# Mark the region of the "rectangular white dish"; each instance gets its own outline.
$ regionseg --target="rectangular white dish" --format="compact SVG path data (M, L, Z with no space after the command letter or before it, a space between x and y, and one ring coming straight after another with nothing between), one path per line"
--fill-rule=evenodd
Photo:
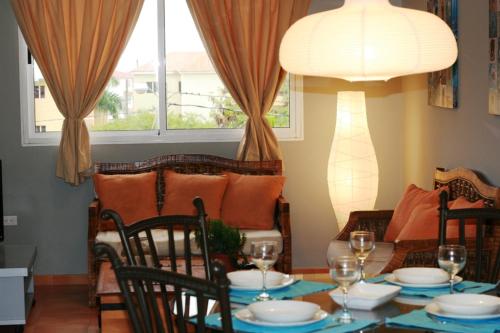
M401 287L392 285L386 285L366 283L356 283L349 289L348 300L348 308L364 310L370 310L387 302L399 294ZM338 288L329 293L333 300L338 304L342 305L343 299L342 290Z

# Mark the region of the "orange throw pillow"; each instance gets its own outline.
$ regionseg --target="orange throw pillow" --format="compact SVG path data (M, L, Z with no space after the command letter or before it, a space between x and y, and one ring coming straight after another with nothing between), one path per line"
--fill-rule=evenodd
M439 205L429 203L416 205L411 213L407 223L406 223L396 239L396 241L407 240L438 239L439 231ZM480 208L484 207L483 201L479 200L475 202L470 202L463 197L460 197L455 200L448 202L449 209ZM458 220L449 220L447 223L446 237L449 239L454 238L458 238ZM467 221L466 219L465 232L466 238L475 237L476 227L475 225L467 225Z
M157 172L146 172L148 173L114 175L94 174L93 179L96 193L101 203L102 209L111 209L117 212L122 219L124 224L128 225L147 218L158 216L156 188L156 184Z
M410 184L407 188L402 198L397 205L395 209L391 220L384 236L384 242L393 242L399 234L408 221L413 210L418 205L427 203L435 205L439 205L439 196L440 192L447 189L447 187L442 187L432 191L427 191L420 188L413 184Z
M163 206L161 211L161 215L196 215L196 209L191 201L198 195L203 201L206 213L210 219L220 219L222 199L228 182L227 177L223 175L184 174L177 173L167 169L164 174L165 186L165 194Z
M282 190L285 180L285 176L269 175L244 175L233 173L225 173L229 178L229 182L228 187L224 196L222 207L222 219L225 224L243 229L271 230L274 225L274 214L276 202Z
M395 241L408 240L438 239L439 223L439 205L428 203L416 205L411 213L407 223L403 227Z
M484 208L484 204L483 200L478 200L474 202L469 202L465 197L461 196L455 200L450 202L449 207L451 209L457 209L480 208ZM447 238L459 238L459 220L448 220L447 225L446 234ZM468 224L468 220L466 218L465 223L465 238L475 238L476 233L476 229L475 220L471 219L472 224Z

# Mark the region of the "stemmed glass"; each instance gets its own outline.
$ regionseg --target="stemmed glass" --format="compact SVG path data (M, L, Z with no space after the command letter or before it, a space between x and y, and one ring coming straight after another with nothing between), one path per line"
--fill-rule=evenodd
M466 248L461 245L440 245L438 252L438 263L440 267L449 273L450 277L450 294L454 294L454 281L455 275L463 269L466 263L467 253Z
M251 251L252 261L260 270L262 274L262 292L255 299L259 301L263 301L270 300L271 296L267 293L266 288L266 276L267 272L275 263L278 257L277 241L258 241L251 243Z
M352 251L355 255L359 262L360 272L360 283L366 283L365 277L364 266L365 261L369 255L375 248L375 237L373 232L367 231L354 231L350 233L350 247Z
M358 262L356 258L352 256L341 256L335 257L328 258L328 262L330 269L330 275L333 280L338 284L342 291L343 295L343 304L342 313L338 320L339 322L344 323L349 323L354 320L350 312L347 308L348 294L348 287L358 280L360 274Z

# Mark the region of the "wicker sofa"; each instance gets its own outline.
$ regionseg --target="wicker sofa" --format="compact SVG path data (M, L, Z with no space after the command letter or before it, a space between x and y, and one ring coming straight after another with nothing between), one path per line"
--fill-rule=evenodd
M387 273L401 267L418 266L434 267L437 263L437 257L438 235L433 239L396 241L391 243L383 242L384 236L394 211L390 210L374 210L370 211L356 211L351 213L347 224L331 243L328 251L339 252L340 242L348 242L351 231L360 230L366 230L375 232L376 240L383 253L377 257L373 258L372 267L376 267L376 273ZM434 190L447 185L450 200L454 200L461 196L466 198L470 203L482 199L485 207L496 208L500 207L500 188L489 185L483 181L479 174L469 169L459 168L448 170L437 168L434 175ZM491 228L485 237L489 237L496 244L500 239L500 231L498 227ZM474 240L468 240L468 247L474 251Z
M189 174L220 174L225 171L242 174L257 175L282 175L282 161L239 161L210 155L190 154L168 155L153 158L148 160L130 163L105 163L99 162L95 164L94 169L95 174L134 174L155 171L160 175L166 170L172 170L178 173ZM119 242L119 237L111 221L104 221L100 219L101 206L98 197L91 202L88 211L89 216L88 231L88 266L89 288L89 305L95 305L96 286L100 263L100 259L95 257L92 250L95 240L109 242ZM240 230L247 235L247 242L260 239L274 239L280 241L283 247L276 265L277 270L290 274L292 269L291 250L291 238L289 208L289 204L284 197L280 196L276 202L274 217L274 229L269 231L253 230ZM158 213L162 208L165 185L163 177L158 177L156 184L157 204Z

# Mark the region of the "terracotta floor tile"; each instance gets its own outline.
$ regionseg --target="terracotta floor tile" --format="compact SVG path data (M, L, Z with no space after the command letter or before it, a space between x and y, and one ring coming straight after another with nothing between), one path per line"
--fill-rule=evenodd
M99 331L97 324L97 309L87 307L87 285L69 285L67 286L42 286L36 287L35 295L36 303L32 309L26 326L24 332L27 333L98 333ZM14 333L14 327L0 326L0 333Z

